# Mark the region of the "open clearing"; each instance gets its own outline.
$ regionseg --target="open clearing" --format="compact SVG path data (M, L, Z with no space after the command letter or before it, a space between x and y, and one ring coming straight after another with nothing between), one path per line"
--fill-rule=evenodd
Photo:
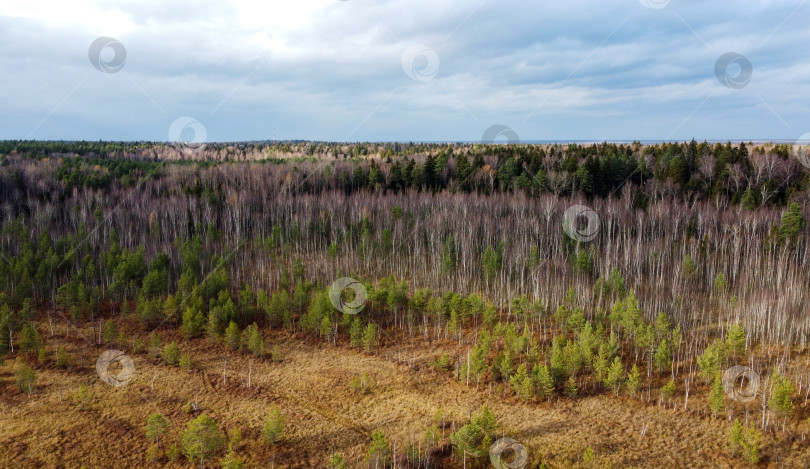
M453 351L454 341L433 344L429 350L420 343L388 345L372 356L347 348L271 332L271 343L280 344L284 357L279 363L233 352L202 339L189 342L177 338L183 352L196 358L193 372L169 366L144 354L133 355L136 373L129 385L119 388L104 384L96 375L93 363L103 349L86 348L84 368L66 371L49 366L37 369L37 390L30 396L18 392L13 383L13 359L2 365L0 411L0 459L15 467L72 467L79 462L87 467L134 467L146 465L146 451L152 443L144 435L145 421L152 412L162 412L172 423L166 442L177 442L186 424L202 411L214 419L223 433L237 427L244 437L237 448L246 458L246 467L324 467L333 450L344 455L352 468L362 466L374 430L380 429L399 448L420 438L438 410L443 408L445 444L450 431L486 403L497 415L499 435L513 437L528 448L531 468L543 461L550 467L578 466L585 447L593 447L597 467L734 467L740 464L727 455L728 421L709 418L692 409L706 408L695 396L684 413L682 400L674 409L625 397L599 396L527 405L499 393L497 388L467 386L454 380L454 372L438 373L426 370L424 364L440 350ZM792 460L779 460L779 453L792 444L764 434L764 465L802 467L808 455L807 444L798 436L789 451ZM276 404L287 417L286 438L279 446L271 447L262 441L261 430L269 405ZM370 393L357 395L349 390L350 379L367 371L372 382ZM81 411L72 399L80 383L87 383L94 396L89 407ZM80 338L57 336L47 338L49 355L58 343L70 344L78 363ZM438 457L442 466L458 466L460 461L447 443ZM183 457L175 463L164 458L155 466L188 467L193 465ZM187 414L182 407L196 399L200 409Z

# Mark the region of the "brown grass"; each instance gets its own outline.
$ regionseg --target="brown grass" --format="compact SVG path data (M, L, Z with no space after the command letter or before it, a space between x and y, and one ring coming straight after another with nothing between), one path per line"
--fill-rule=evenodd
M372 431L381 429L400 452L407 442L418 440L439 408L444 409L446 435L485 402L498 418L499 434L517 439L528 448L531 468L542 460L550 467L576 467L589 444L596 454L596 467L740 467L743 463L727 454L728 421L702 415L697 409L707 409L704 388L693 390L688 411L683 412L683 390L679 388L677 409L605 393L572 401L561 398L551 403L521 404L510 395L497 393L498 386L468 387L454 380L454 373L429 372L425 363L443 350L455 354L454 341L427 346L405 339L371 356L347 348L278 333L267 342L280 344L285 355L281 362L253 358L200 339L188 342L164 332L164 339L176 339L195 360L196 371L184 371L143 355L133 355L137 374L126 387L116 388L99 381L94 368L95 359L104 348L88 347L83 339L58 335L47 337L48 365L36 365L38 385L32 397L19 392L14 385L14 359L7 359L0 372L0 467L147 467L146 452L152 443L144 435L145 421L152 412L161 412L171 420L171 429L161 448L177 441L186 424L202 411L215 419L223 432L238 428L244 437L236 452L246 458L246 467L324 467L333 450L342 453L353 467L362 467ZM763 435L762 467L801 467L810 455L806 442L780 433ZM270 404L276 404L287 417L286 437L274 448L262 442L261 430ZM85 349L85 367L62 371L52 364L57 345L65 344L77 363L81 346ZM371 393L363 395L350 393L349 380L367 371L373 382ZM81 383L87 383L93 394L91 406L79 411L72 398ZM449 447L437 457L442 467L461 465ZM183 457L177 464L163 459L153 466L196 467ZM182 408L197 396L201 410L188 415ZM252 365L251 389L244 385L250 361ZM414 368L409 367L403 357L414 357ZM227 359L226 381L223 385L222 366ZM149 387L156 374L154 392ZM35 365L34 355L25 359Z

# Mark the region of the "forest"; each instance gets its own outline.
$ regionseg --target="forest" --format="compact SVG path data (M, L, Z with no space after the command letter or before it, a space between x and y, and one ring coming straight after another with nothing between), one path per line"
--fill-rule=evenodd
M4 429L0 459L21 467L105 467L104 450L92 449L95 437L120 450L123 466L212 467L609 467L711 466L798 467L810 462L808 443L810 256L807 225L810 175L794 145L763 142L713 143L691 141L654 144L548 144L264 142L212 143L193 150L155 142L0 141L0 407Z

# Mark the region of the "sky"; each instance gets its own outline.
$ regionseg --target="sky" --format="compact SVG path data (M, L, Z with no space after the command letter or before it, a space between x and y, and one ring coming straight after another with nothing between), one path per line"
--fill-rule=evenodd
M499 0L264 0L115 0L3 0L0 4L0 139L241 141L245 140L394 141L478 141L535 140L797 140L810 131L810 3L806 0L741 1L723 0L601 0L552 2Z

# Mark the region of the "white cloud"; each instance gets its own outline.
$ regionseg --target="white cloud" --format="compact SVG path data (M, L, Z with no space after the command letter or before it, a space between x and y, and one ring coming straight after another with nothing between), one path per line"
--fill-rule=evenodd
M361 122L352 139L450 140L475 139L493 122L520 127L523 138L663 138L678 126L677 138L735 138L748 135L789 138L810 128L804 96L810 93L806 25L810 12L799 0L757 3L755 16L729 0L714 2L673 2L660 10L649 10L635 2L617 3L581 0L543 5L512 0L502 1L308 0L297 2L232 0L106 1L5 0L0 6L0 67L8 72L0 79L0 104L7 113L0 121L0 138L23 138L41 121L34 138L164 139L165 127L179 115L192 115L206 122L212 140L269 138L269 128L284 128L286 138L341 139ZM748 56L755 68L751 85L741 90L726 89L714 78L714 60L729 50ZM105 76L87 61L87 46L100 35L116 37L127 47L127 61L121 72ZM413 44L428 44L441 59L436 77L422 84L407 77L400 64L401 54Z

